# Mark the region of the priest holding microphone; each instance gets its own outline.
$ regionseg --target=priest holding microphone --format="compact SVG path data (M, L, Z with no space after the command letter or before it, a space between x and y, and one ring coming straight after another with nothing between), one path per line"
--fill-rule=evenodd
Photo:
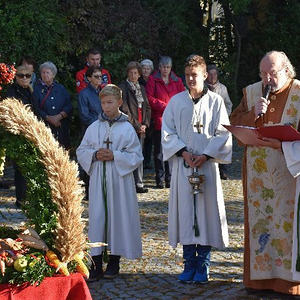
M300 173L300 141L290 142L281 142L275 139L263 138L259 147L249 145L245 147L243 165L243 179L245 214L244 284L249 291L262 290L272 290L287 294L300 295L300 251L299 246L300 242L297 238L299 218L298 200L300 187L300 182L297 178ZM231 115L231 124L261 127L270 124L290 124L299 131L300 115L300 82L295 79L295 71L290 61L284 52L272 51L263 56L259 66L261 81L248 86L243 91L243 97L241 102Z

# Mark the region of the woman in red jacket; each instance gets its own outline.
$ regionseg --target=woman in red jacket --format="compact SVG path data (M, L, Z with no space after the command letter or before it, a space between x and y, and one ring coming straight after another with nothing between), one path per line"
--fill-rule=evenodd
M181 79L175 75L175 73L171 71L172 65L172 59L167 56L161 56L159 63L159 70L149 77L146 86L146 92L152 111L152 116L154 120L154 131L153 135L154 147L154 158L156 177L156 184L157 188L164 188L163 179L165 180L165 188L170 186L170 175L168 163L163 161L161 143L161 135L162 115L171 97L180 92L184 91L185 89Z

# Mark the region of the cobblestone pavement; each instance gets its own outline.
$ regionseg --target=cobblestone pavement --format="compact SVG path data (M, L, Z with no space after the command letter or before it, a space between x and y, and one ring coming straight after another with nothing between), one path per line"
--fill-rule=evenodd
M235 145L233 162L227 169L231 180L222 181L224 192L230 238L230 246L224 250L213 249L211 260L210 282L204 285L184 284L177 281L177 276L183 270L181 246L174 250L168 245L167 234L168 189L158 190L154 188L153 171L147 172L146 185L149 189L149 194L139 194L139 203L142 231L143 257L132 261L122 258L120 274L117 278L110 280L105 279L88 284L94 300L111 299L194 299L273 299L300 299L300 298L265 292L249 295L242 285L243 261L243 205L240 167L241 163L241 149ZM0 223L6 223L17 226L25 220L21 212L14 204L14 187L10 189L0 189ZM85 211L84 218L87 223L87 215ZM11 178L11 173L5 175Z

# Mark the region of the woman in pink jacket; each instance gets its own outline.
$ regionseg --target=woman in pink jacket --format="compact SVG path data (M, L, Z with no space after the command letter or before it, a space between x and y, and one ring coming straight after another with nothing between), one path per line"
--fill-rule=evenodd
M152 115L154 122L154 132L153 136L154 148L154 158L156 178L156 184L157 188L164 188L163 178L165 181L165 188L170 186L170 175L168 163L163 161L161 143L161 135L162 115L171 97L180 92L185 90L182 80L171 71L172 65L172 59L167 56L161 56L159 63L159 70L149 77L146 86L146 92L152 111Z

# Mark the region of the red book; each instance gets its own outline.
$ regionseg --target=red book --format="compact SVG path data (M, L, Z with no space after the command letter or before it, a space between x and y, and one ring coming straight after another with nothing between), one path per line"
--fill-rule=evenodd
M263 146L262 137L277 139L281 141L293 141L300 140L300 133L296 130L290 125L275 125L260 127L258 128L245 126L233 125L223 125L226 129L232 133L239 141L246 145L259 146Z

